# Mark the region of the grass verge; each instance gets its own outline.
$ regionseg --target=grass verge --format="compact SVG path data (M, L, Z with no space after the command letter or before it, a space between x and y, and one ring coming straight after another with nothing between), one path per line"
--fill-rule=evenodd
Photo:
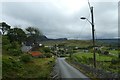
M55 59L53 58L31 58L33 59L29 62L23 63L25 62L21 62L18 58L13 56L5 55L5 57L4 55L2 59L3 65L3 69L2 67L3 72L2 77L3 75L3 79L8 78L39 78L37 79L42 78L49 78L50 76L50 74L53 68L53 66L55 63Z

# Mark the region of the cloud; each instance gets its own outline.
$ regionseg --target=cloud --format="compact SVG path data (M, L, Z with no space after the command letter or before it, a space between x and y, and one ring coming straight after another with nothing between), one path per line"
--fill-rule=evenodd
M79 0L79 2L81 5L81 6L77 4L76 3L75 1L72 5L72 3L67 3L67 1L65 2L64 0L60 2L55 1L49 1L49 0L45 2L6 2L2 3L2 17L0 16L1 17L3 21L5 21L11 25L13 26L16 25L21 25L21 26L23 29L29 26L34 26L39 28L47 37L52 38L65 38L63 37L71 38L90 39L91 39L91 25L86 21L80 20L80 17L83 16L88 17L86 18L90 19L90 13L89 8L87 2L85 3L84 1L83 5L84 4L83 6L81 1L81 4ZM90 4L94 6L94 11L95 25L96 33L98 38L110 38L117 37L118 29L118 25L117 21L118 16L117 11L118 9L117 2L96 2L98 3L93 2ZM76 6L74 5L76 4Z

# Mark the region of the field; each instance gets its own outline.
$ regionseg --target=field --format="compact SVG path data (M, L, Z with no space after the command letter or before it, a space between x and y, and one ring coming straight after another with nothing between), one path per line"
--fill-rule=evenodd
M77 58L83 58L84 57L89 58L93 58L93 53L75 53L73 56ZM96 54L96 60L99 61L109 61L113 59L113 57L111 56L107 56ZM114 58L115 58L115 57L114 56Z
M102 69L106 71L110 71L111 72L116 73L120 71L119 69L120 65L119 67L120 63L118 61L118 63L114 60L118 59L118 56L105 55L96 53L96 66L98 69ZM93 53L87 52L89 53L79 52L78 53L74 53L71 58L79 63L85 64L89 66L93 66Z
M118 57L119 53L119 51L117 50L111 50L109 51L111 55Z

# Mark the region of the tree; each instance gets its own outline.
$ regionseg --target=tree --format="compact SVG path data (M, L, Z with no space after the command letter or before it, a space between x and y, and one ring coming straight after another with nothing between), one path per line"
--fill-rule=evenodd
M38 35L42 35L41 31L37 28L33 27L30 27L26 28L26 31L28 31L30 35L34 35L32 34Z
M38 28L32 27L28 27L29 28L26 28L27 33L28 32L27 42L32 43L37 43L37 42L39 38L42 34L40 30Z
M28 27L27 29L26 27L26 32L27 30L30 34L31 36L33 34L34 30L34 28L32 27Z
M0 29L2 30L3 36L5 33L6 32L11 29L9 28L12 26L10 26L4 22L0 23Z
M14 29L10 29L8 32L7 36L9 37L10 41L18 41L20 43L25 41L26 39L26 35L24 31L20 28L12 28Z

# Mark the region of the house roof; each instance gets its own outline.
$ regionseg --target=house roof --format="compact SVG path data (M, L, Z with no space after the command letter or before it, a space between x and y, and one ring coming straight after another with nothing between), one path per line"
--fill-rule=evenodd
M22 51L24 52L28 52L32 47L31 46L27 46L23 45L21 48Z
M38 51L32 51L30 52L32 56L37 57L42 55L42 53Z

